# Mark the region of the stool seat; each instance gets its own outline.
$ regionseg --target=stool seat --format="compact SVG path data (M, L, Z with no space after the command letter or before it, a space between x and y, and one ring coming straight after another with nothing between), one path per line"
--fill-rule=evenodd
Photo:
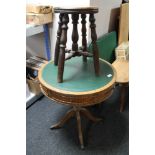
M63 7L55 7L54 10L55 13L70 13L70 14L74 13L78 13L79 15L79 13L83 14L94 13L98 13L98 8L96 7L77 7L73 8L72 6L72 8L68 8L67 6L67 8Z

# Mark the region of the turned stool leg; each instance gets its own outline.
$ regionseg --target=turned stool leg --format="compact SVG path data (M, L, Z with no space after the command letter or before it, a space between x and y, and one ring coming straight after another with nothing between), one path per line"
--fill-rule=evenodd
M82 29L82 49L83 51L87 51L87 42L86 35L87 37L86 32L86 14L81 14L82 21L81 19L82 28L81 31ZM83 61L86 62L87 61L87 57L85 56L83 56Z
M58 24L59 24L57 32L57 38L55 47L55 51L54 62L55 65L58 65L58 61L60 49L60 40L62 29L61 31L62 22L62 18L63 14L60 14L59 16L59 20Z
M58 68L58 79L57 79L59 83L63 82L63 74L64 70L65 56L65 51L67 39L67 31L68 27L67 25L69 21L69 19L68 14L64 14L62 18L62 25L61 27L62 31L60 41L60 51L59 55Z
M96 42L97 38L96 29L95 30L96 26L95 21L94 14L90 14L89 20L90 22L91 33L92 43L93 54L94 64L95 72L98 77L99 73L99 69L100 71L99 64L99 57L98 48Z
M72 14L72 21L73 25L72 38L73 43L72 44L72 51L78 51L78 44L77 43L79 38L77 26L79 17L79 14Z

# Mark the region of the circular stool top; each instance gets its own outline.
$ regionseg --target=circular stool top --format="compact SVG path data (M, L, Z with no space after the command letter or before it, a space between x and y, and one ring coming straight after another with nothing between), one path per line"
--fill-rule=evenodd
M98 13L98 8L96 7L76 7L74 8L70 7L72 8L59 7L55 7L54 10L55 13L66 13L70 14L75 13L82 14L97 13Z
M88 57L87 62L83 62L82 58L81 57L77 57L69 60L65 61L65 64L63 78L64 79L63 83L58 83L57 81L57 77L58 67L53 64L53 62L50 62L44 66L43 66L39 72L39 79L42 91L46 96L54 100L69 104L76 104L85 106L86 105L94 104L98 103L102 101L107 97L112 94L112 90L115 82L115 72L111 64L103 60L100 60L100 76L97 77L95 74L93 60L93 59Z

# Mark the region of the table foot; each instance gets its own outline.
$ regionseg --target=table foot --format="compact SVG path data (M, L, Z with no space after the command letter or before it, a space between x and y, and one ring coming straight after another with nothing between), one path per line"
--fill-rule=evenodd
M60 123L58 123L53 125L49 128L52 129L58 129L62 127L58 124Z
M81 113L82 114L90 120L94 122L95 123L99 121L100 121L104 120L102 118L94 117L87 109L83 108L82 107L80 111Z
M81 149L84 149L84 145L81 145Z
M51 126L50 129L54 129L61 128L70 118L74 116L75 112L72 108L71 110L69 110L61 120L56 124Z

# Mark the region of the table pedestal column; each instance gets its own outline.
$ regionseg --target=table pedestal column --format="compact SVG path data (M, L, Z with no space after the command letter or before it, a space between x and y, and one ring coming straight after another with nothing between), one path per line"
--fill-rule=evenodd
M84 147L83 137L81 123L81 116L80 114L84 115L86 117L90 120L95 123L99 121L103 121L101 120L103 119L95 117L85 108L74 106L73 107L73 108L68 111L65 115L59 122L54 125L51 126L50 129L54 129L61 128L71 117L75 116L77 120L78 131L79 139L81 147L82 150Z

